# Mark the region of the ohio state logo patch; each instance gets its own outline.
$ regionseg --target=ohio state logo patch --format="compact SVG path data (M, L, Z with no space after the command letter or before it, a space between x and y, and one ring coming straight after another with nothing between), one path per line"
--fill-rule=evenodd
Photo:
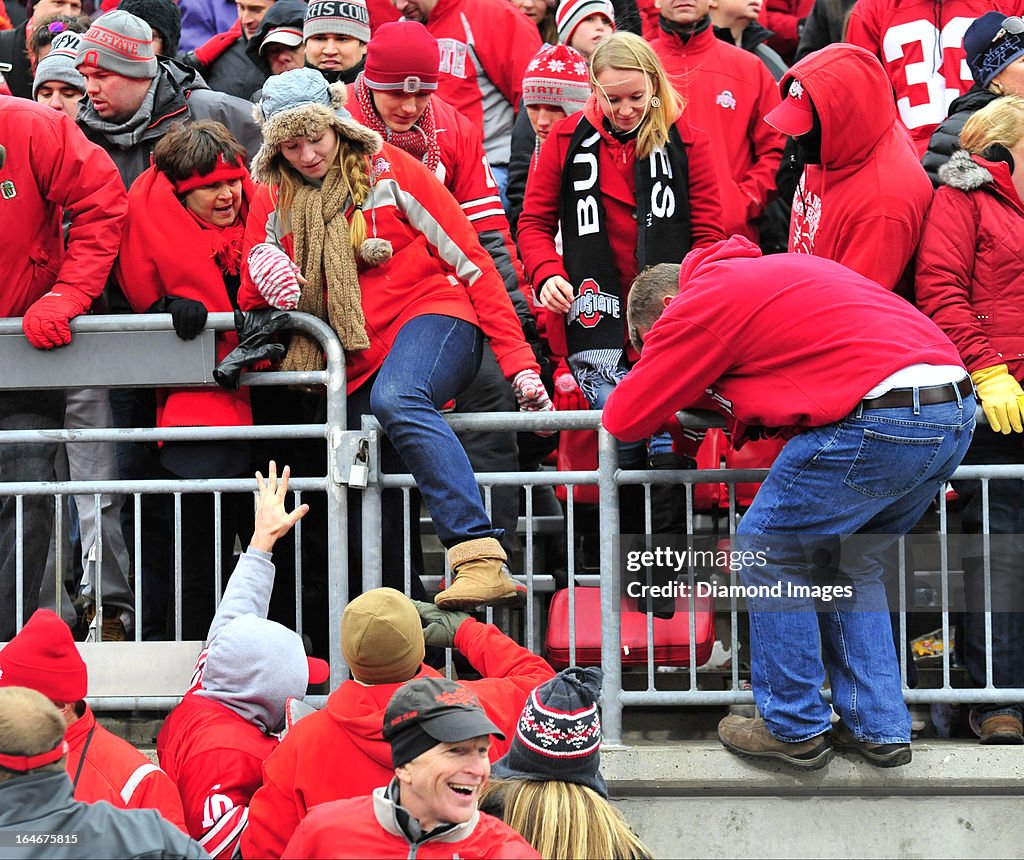
M724 109L736 110L737 103L735 98L731 91L727 90L723 90L716 98L716 104Z
M619 297L601 292L599 285L591 277L581 283L579 295L573 300L568 317L569 323L576 322L586 328L592 328L598 324L606 314L615 319L621 318Z

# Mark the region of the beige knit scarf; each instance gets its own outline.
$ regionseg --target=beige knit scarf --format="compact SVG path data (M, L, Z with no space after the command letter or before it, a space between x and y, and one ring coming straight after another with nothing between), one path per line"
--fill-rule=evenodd
M302 286L297 310L311 314L328 321L339 337L345 350L366 350L370 345L366 332L356 262L349 235L349 227L344 211L349 199L340 169L331 169L319 189L304 182L296 192L291 210L291 225L294 237L295 259L308 282ZM322 370L325 366L322 348L310 337L299 332L293 332L282 369L286 371ZM326 308L322 276L326 276Z

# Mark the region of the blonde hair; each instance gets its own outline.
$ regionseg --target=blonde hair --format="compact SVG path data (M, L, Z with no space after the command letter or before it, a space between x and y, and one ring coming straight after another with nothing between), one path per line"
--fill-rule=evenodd
M346 139L333 128L338 143L330 159L329 172L340 171L348 193L355 207L349 223L350 242L354 251L358 252L361 244L368 237L365 219L360 207L369 195L370 189L369 171L366 157L346 146ZM288 162L280 149L272 159L268 172L271 183L278 187L277 211L284 229L289 230L290 213L296 190L304 184L306 180Z
M636 154L639 159L646 159L654 149L665 146L669 137L669 130L683 112L685 101L672 86L657 55L645 40L629 32L618 31L599 41L590 58L590 73L592 89L604 99L604 89L597 81L597 75L609 69L624 71L637 71L644 74L652 89L651 98L661 102L657 106L651 105L640 123L636 141Z
M1007 95L994 100L968 118L960 135L960 143L963 148L974 154L979 155L996 143L1011 149L1024 137L1024 97Z
M11 755L34 756L53 750L64 736L66 728L64 719L57 707L44 695L34 690L13 686L0 689L0 752ZM58 761L32 769L26 773L60 772L64 770L64 757ZM0 768L0 782L23 773Z
M503 799L503 821L523 836L545 860L588 860L592 858L614 858L618 860L638 860L651 857L651 853L630 828L621 815L608 801L589 788L578 784L558 781L491 780L485 788L481 797L481 805L491 793Z

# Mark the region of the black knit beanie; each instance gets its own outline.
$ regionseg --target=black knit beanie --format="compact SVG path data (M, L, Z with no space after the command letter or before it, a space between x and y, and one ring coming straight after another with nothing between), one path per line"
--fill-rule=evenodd
M491 776L497 779L571 782L586 786L607 799L607 787L599 770L600 760L601 726L597 704L603 677L600 669L569 667L535 689L530 695L522 713L509 752L492 765Z
M163 55L172 58L177 54L181 32L181 12L177 4L171 0L121 0L117 8L128 12L147 22L157 34L161 36L163 43Z

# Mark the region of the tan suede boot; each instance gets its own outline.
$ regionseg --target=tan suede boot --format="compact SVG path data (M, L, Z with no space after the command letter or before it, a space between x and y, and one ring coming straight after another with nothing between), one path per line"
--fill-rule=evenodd
M480 538L459 543L448 550L448 559L453 575L452 585L435 597L435 604L443 610L467 610L482 606L511 606L522 605L525 592L521 592L509 575L505 562L507 557L499 542L493 538Z

